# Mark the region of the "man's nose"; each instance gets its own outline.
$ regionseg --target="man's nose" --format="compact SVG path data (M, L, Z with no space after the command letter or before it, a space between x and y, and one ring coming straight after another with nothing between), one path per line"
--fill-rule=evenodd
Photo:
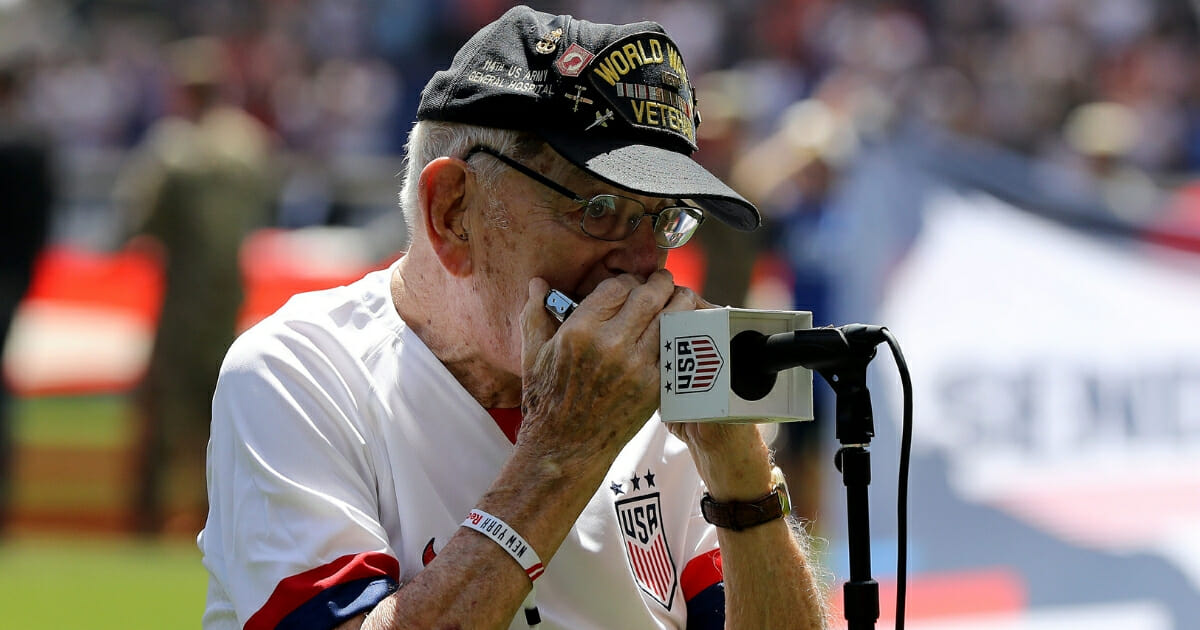
M664 267L669 249L658 248L655 237L653 216L645 216L631 236L619 242L619 246L610 254L610 265L616 272L632 273L645 277Z

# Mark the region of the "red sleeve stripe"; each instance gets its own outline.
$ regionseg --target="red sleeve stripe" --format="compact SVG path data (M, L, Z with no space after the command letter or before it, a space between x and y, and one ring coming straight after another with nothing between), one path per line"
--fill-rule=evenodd
M277 627L282 620L299 607L332 587L364 578L385 577L399 582L399 562L394 558L377 551L343 556L329 563L283 579L277 586L267 601L245 624L244 630L268 630Z
M689 561L682 572L680 580L685 601L690 600L698 594L713 585L723 581L722 559L719 549L715 549L696 557Z

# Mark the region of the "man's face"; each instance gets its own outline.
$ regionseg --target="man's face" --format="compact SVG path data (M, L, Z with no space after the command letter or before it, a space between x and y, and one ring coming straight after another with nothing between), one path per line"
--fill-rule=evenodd
M580 227L583 209L564 196L506 167L489 199L481 200L470 211L471 240L480 239L472 246L474 290L486 310L497 355L492 359L513 374L520 374L521 333L519 316L527 299L529 279L539 277L576 300L582 300L604 280L627 272L644 278L665 265L668 250L656 247L651 219L645 218L629 238L614 242L599 240L584 233ZM548 151L524 163L586 198L602 193L619 193L642 201L651 214L670 204L668 200L634 195L598 181ZM479 155L472 160L491 160L491 156Z

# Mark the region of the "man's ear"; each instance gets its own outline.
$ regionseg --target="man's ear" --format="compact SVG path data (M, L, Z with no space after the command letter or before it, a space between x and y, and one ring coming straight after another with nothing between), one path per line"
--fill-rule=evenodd
M476 189L469 168L465 162L457 158L441 157L430 162L422 171L420 176L418 201L422 208L425 221L424 229L434 251L444 267L453 275L462 277L470 274L472 266L467 212Z

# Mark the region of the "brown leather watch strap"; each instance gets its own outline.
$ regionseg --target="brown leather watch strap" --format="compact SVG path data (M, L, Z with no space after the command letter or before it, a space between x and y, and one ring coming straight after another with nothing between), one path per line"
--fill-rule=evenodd
M750 502L717 502L706 492L701 501L701 511L706 521L716 526L737 531L741 531L785 516L778 486L765 496Z

